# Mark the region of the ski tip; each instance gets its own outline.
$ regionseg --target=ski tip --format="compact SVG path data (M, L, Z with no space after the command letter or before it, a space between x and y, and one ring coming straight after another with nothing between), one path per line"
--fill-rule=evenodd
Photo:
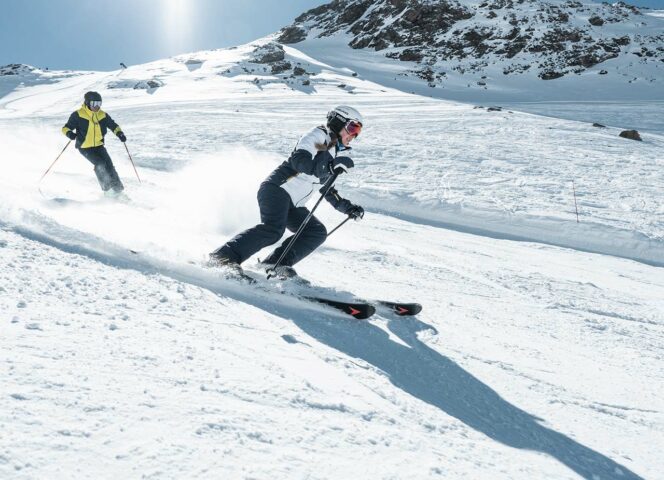
M372 305L368 303L351 303L319 297L312 297L306 296L301 298L303 298L307 300L324 304L334 308L356 319L361 320L369 318L376 312L376 308Z
M418 303L402 303L396 302L380 301L379 303L384 306L387 307L398 316L411 316L419 314L422 310L422 305Z
M416 304L412 304L406 305L401 307L397 313L399 315L415 315L419 314L422 310L422 305L420 304L414 303Z

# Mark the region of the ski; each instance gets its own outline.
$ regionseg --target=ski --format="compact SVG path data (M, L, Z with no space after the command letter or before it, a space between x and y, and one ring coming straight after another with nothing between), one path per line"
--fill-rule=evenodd
M286 291L272 290L266 285L247 273L241 268L233 269L214 267L227 279L243 283L250 287L257 288L269 293L276 293L289 295L296 298L311 302L323 304L331 307L355 318L361 320L369 318L376 312L376 308L368 302L346 302L315 295L313 296L291 291Z
M321 303L332 307L357 319L361 320L369 318L376 312L376 308L372 305L368 303L359 303L345 302L321 297L305 296L300 297L310 301Z
M358 319L365 319L370 317L376 312L377 308L385 308L399 316L413 316L419 314L422 310L422 305L418 303L414 303L396 302L384 300L367 300L355 297L355 302L344 302L316 295L305 295L297 292L293 295L310 300L326 304L344 312ZM281 279L302 287L309 287L318 288L311 282L301 277L297 276L289 279Z
M411 316L419 314L422 310L422 305L417 303L410 303L394 302L382 300L379 300L375 302L380 306L387 308L394 313L400 316Z
M394 302L383 300L378 300L368 301L360 299L356 299L350 302L338 300L315 294L312 295L286 289L280 292L308 301L323 304L331 307L353 317L354 318L360 320L368 319L377 312L377 308L386 308L391 312L399 316L411 316L419 314L422 309L422 305L415 303ZM258 279L248 275L243 269L239 268L231 271L227 270L224 276L227 278L242 282L260 288ZM298 276L297 281L290 279L291 284L307 287L311 287L312 283Z

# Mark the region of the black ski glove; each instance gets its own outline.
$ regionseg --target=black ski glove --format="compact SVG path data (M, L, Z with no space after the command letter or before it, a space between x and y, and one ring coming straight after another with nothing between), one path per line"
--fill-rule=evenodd
M351 204L349 208L345 212L348 216L354 220L358 221L362 219L364 215L364 209L360 206Z
M125 135L122 131L121 131L117 133L117 136L121 142L125 143L127 139Z
M75 133L71 130L67 132L66 135L70 140L75 140L76 138L76 133Z
M334 158L328 165L329 173L334 173L337 169L341 169L341 173L347 172L349 169L354 167L354 161L349 157L343 156Z

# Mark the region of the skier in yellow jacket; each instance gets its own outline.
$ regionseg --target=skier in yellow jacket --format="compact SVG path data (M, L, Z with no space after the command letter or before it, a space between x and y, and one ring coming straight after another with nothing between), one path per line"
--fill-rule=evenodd
M62 132L71 140L76 140L75 146L84 157L94 165L94 171L101 187L104 192L116 196L122 192L124 188L110 157L104 146L104 137L109 129L124 143L127 139L119 126L108 114L101 110L102 99L100 94L89 90L84 97L84 103L79 110L72 113L67 122L62 128Z

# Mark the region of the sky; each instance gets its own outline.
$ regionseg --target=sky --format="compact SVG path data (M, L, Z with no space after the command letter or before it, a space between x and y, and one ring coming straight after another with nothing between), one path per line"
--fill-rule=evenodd
M302 12L328 2L328 0L114 0L103 2L75 0L0 0L2 12L0 16L0 65L11 63L23 63L42 68L110 71L117 69L121 61L127 65L144 63L188 52L240 45L274 32L289 24ZM664 9L664 0L627 0L628 4Z
M328 2L325 0L114 0L101 2L80 0L0 0L0 66L10 63L23 63L42 68L88 70L116 70L121 62L127 65L143 63L189 52L240 45L274 32L289 24L302 12Z

